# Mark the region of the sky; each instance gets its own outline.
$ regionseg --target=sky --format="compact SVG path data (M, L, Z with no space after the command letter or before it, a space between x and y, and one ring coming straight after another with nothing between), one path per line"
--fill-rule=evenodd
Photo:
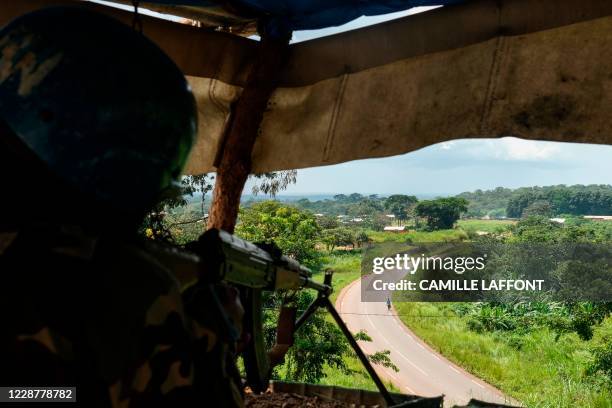
M612 146L532 141L509 137L500 139L480 139L460 140L433 145L411 153L392 157L362 160L322 167L298 170L297 182L281 194L294 195L337 193L387 194L398 193L422 195L452 195L467 191L492 189L499 186L511 188L563 184L612 184ZM251 191L248 185L245 192Z

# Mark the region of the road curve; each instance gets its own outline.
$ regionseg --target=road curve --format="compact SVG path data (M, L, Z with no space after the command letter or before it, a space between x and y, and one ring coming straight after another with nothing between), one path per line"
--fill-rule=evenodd
M389 312L384 302L361 302L361 279L358 279L343 289L337 299L335 306L353 334L364 329L371 338L373 342L360 342L360 346L368 354L383 350L389 350L392 362L399 368L399 372L380 366L375 367L380 376L390 381L403 393L425 396L438 396L444 394L444 407L450 407L456 404L465 404L472 398L495 403L517 404L500 391L457 366L428 346L400 321L393 309Z

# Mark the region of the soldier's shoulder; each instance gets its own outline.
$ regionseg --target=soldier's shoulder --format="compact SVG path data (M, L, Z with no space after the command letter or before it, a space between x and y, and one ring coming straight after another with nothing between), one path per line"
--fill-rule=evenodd
M124 285L132 286L131 284L142 289L149 287L158 287L162 292L166 292L170 289L174 289L178 288L178 282L172 273L156 259L149 249L143 242L135 241L107 242L102 241L96 256L96 260L101 263L108 272L110 277L117 279Z

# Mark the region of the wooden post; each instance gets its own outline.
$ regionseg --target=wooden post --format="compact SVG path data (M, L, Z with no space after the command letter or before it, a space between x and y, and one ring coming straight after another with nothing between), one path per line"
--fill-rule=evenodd
M282 39L263 36L260 42L258 56L251 69L243 92L233 108L221 148L216 161L217 175L207 227L221 229L233 233L238 213L241 195L246 181L251 171L251 155L258 133L260 125L270 97L277 85L278 75L286 59L287 47L290 35Z

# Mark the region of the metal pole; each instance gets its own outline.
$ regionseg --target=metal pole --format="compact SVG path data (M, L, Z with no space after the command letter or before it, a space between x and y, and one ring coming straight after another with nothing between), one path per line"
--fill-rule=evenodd
M327 292L319 292L317 299L311 303L304 313L300 316L295 325L294 331L297 331L310 317L319 307L323 307L327 309L334 319L370 376L376 385L379 391L385 400L388 406L392 406L396 404L393 398L381 380L363 351L342 319L329 299ZM327 287L331 287L333 271L329 269L325 271L324 283Z
M323 304L321 304L321 297L316 297L318 298L309 305L309 306L299 318L296 322L294 328L294 332L297 332L302 325L307 321L316 310L317 308L322 307L323 307Z
M360 360L376 385L379 391L385 400L388 406L394 406L396 403L372 366L364 352L363 352L346 325L343 321L331 302L328 297L321 297L322 301L321 302L327 309L334 319L342 331Z

